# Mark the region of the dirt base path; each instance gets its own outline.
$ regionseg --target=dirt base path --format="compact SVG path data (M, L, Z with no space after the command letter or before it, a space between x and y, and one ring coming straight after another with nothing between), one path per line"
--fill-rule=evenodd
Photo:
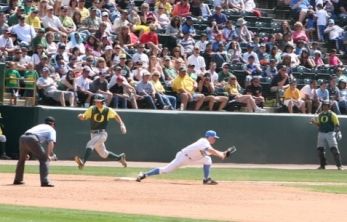
M221 220L243 222L291 222L295 221L306 222L346 221L347 215L347 195L339 195L324 193L310 192L297 188L285 187L278 183L236 182L221 182L216 186L204 186L199 182L158 180L150 178L140 183L134 181L121 178L86 176L58 175L49 175L56 186L52 188L40 188L39 183L39 175L25 174L25 180L26 184L21 186L14 186L10 184L13 179L13 174L1 173L0 178L0 203L44 207L64 208L101 211L166 216Z

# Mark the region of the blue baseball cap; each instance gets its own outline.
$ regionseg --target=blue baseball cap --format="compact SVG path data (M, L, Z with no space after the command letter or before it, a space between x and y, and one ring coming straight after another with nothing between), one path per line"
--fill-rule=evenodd
M221 138L217 135L216 131L210 130L209 130L205 132L205 137L209 138L207 137L213 137L218 139Z

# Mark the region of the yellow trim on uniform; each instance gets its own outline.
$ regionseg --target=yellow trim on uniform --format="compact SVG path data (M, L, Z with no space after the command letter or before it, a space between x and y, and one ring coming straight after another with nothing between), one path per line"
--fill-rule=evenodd
M332 121L334 125L335 126L339 126L339 120L336 114L337 113L332 112L332 116L330 117L332 117Z
M108 117L107 115L107 120L114 119L119 120L119 116L114 109L110 108L109 107ZM91 119L92 114L92 110L94 107L95 106L90 106L84 113L83 115L86 120ZM100 110L98 107L99 112L101 113L103 110L105 106L103 106Z

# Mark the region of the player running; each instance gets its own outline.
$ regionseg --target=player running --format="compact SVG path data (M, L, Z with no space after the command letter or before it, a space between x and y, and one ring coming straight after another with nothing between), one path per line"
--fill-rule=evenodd
M319 131L317 141L317 148L318 154L320 161L320 167L317 169L325 169L326 163L325 150L327 144L334 157L336 164L338 170L343 170L340 153L337 140L341 140L342 136L339 125L339 121L337 116L334 112L330 110L330 101L325 99L322 103L322 111L317 118L312 118L310 122L318 127Z
M90 156L91 152L95 149L99 156L104 159L108 158L114 160L120 161L121 164L125 167L127 166L126 159L126 154L122 153L118 155L112 152L107 150L104 143L107 139L108 134L107 134L106 130L109 119L113 119L120 124L120 129L122 134L126 134L126 128L120 116L112 109L104 105L105 97L101 94L95 94L94 97L95 106L89 107L83 114L79 114L78 117L81 120L90 120L91 130L91 140L88 141L84 155L83 160L76 156L75 161L78 165L79 169L82 169Z
M229 156L232 151L230 150L224 151L224 152L214 149L211 145L215 143L218 138L216 131L210 130L205 132L205 137L201 138L192 144L185 147L180 151L176 155L175 159L165 166L158 168L154 168L145 173L140 172L136 180L138 182L140 182L147 177L170 172L184 165L197 164L203 163L203 171L204 175L203 184L206 185L214 185L218 184L215 180L210 179L210 170L212 163L211 155L216 156L223 160L224 158ZM233 152L237 151L235 148Z

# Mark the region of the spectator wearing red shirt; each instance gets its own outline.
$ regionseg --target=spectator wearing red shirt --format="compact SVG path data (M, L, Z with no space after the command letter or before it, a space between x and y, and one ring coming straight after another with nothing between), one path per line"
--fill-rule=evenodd
M188 0L181 0L181 1L177 3L174 7L172 12L172 16L176 16L183 17L189 16L191 14L190 9L190 3L189 5Z
M159 44L159 40L158 35L156 32L156 28L155 25L151 24L149 27L150 31L146 33L143 33L140 38L140 43L145 44L152 46L153 45L157 46Z
M343 65L342 61L339 58L336 54L337 50L336 52L336 49L332 49L328 59L330 67L336 67L340 65Z

